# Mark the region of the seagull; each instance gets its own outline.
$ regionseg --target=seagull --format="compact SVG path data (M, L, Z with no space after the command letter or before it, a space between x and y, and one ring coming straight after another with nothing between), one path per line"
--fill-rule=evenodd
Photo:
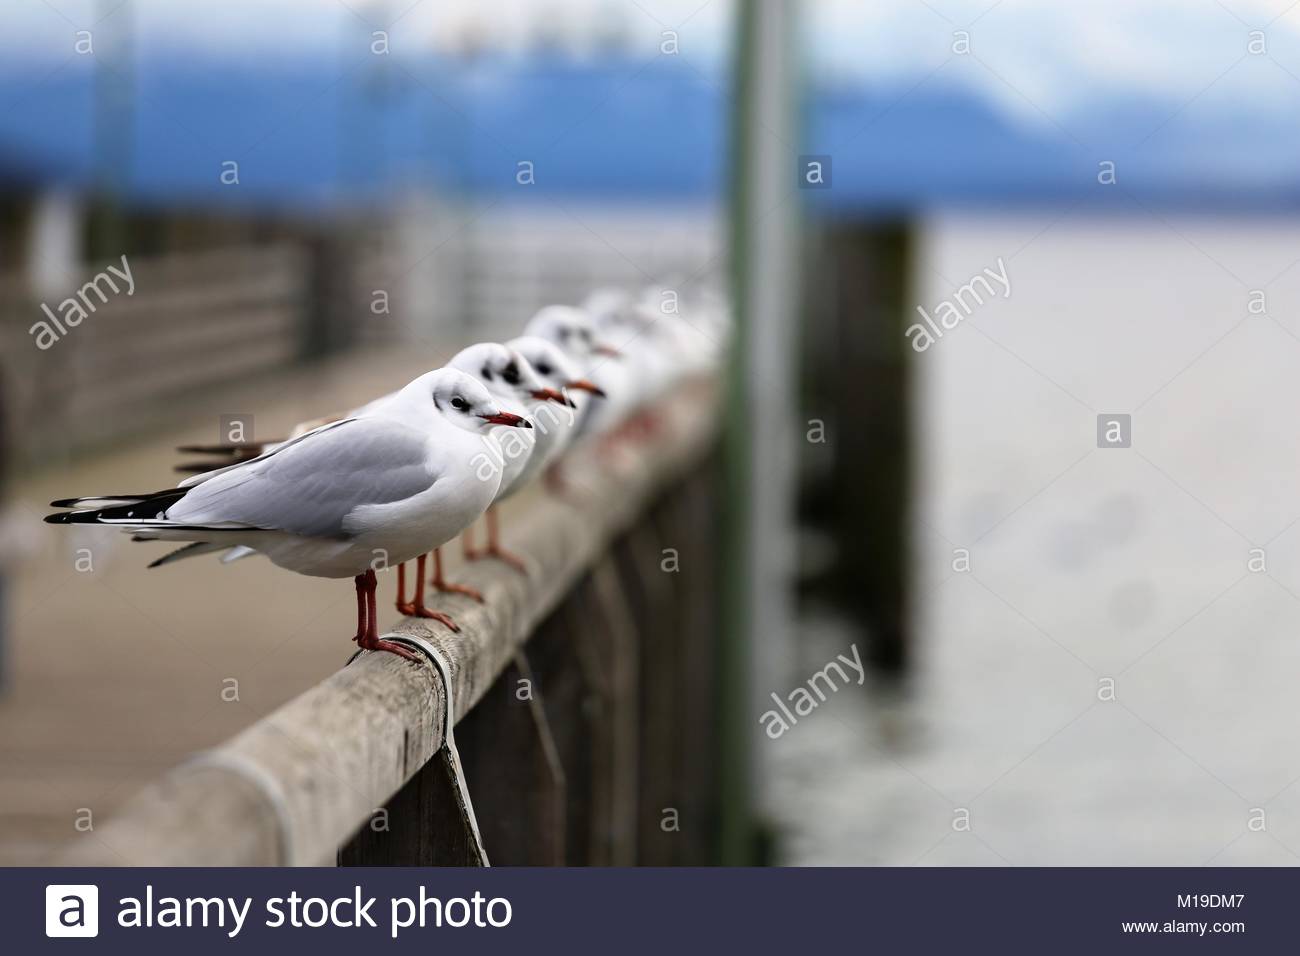
M572 420L574 403L560 390L546 385L524 357L507 346L497 343L480 343L468 347L455 355L447 365L474 377L483 385L503 409L528 417L550 402L564 406ZM491 507L487 511L487 544L483 551L474 550L471 537L472 527L464 532L465 555L470 561L492 556L526 574L526 566L522 559L501 547L495 505L516 492L530 481L543 461L535 453L536 437L542 429L537 427L524 433L512 428L493 429L495 460L483 460L479 465L500 470L499 489ZM441 578L441 556L435 551L436 588L447 589ZM468 589L455 587L463 593Z
M607 398L604 390L590 380L582 377L577 364L552 342L536 336L523 336L506 342L507 346L522 356L545 384L567 396L570 402L569 410L561 410L558 414L549 406L538 404L529 407L529 417L535 423L536 445L529 467L533 475L554 463L567 447L590 400Z
M447 364L479 380L507 411L523 415L548 403L566 404L569 422L573 422L572 401L558 388L548 387L534 372L526 359L499 343L480 343L465 348ZM476 462L482 470L500 470L500 501L525 485L544 462L531 456L534 432L500 427ZM429 585L438 591L460 593L482 603L484 597L477 589L445 580L441 547L417 559L416 584L412 600L406 600L406 564L398 564L396 610L407 616L429 616L422 599L426 564L431 557L434 570ZM500 547L498 519L494 511L488 511L488 547L482 552L472 549L471 529L465 529L465 557L470 560L493 556L523 572L524 561ZM225 455L228 461L242 461L278 447L280 440L262 444L186 446L178 450L185 452ZM342 415L317 419L294 426L291 437L336 420L384 413L398 393L388 393ZM229 549L221 560L227 563L256 553L255 549L245 546ZM201 554L184 549L163 559L163 563ZM212 466L203 462L181 466L182 470L208 471ZM549 409L545 414L548 423L557 418ZM545 462L555 456L547 454Z
M631 386L621 350L598 337L596 323L588 309L568 306L554 305L542 308L526 323L524 336L543 338L558 346L604 394L605 401L601 403L599 413L593 406L587 409L578 426L580 431L592 432L586 421L595 415L607 421L619 419L626 408Z
M399 644L378 638L375 567L409 560L453 538L487 509L499 489L500 475L477 475L472 463L484 448L484 437L496 425L532 427L521 415L504 410L480 383L456 369L437 369L416 379L387 400L381 410L323 425L255 458L186 479L178 487L148 494L55 500L51 506L71 509L46 516L47 523L105 525L132 532L136 540L186 541L192 551L214 551L244 544L267 556L275 565L304 575L354 579L357 598L357 643L362 649L392 652L413 661L417 657ZM456 628L447 616L431 611L424 615Z
M636 295L618 289L601 289L591 293L584 306L593 316L597 336L617 343L622 360L617 371L623 378L617 390L619 401L604 408L594 408L581 425L582 432L614 432L630 438L653 433L660 423L655 401L679 379L716 367L721 358L725 331L717 324L723 313L704 293L695 298L707 307L683 311L683 304L674 298L670 308L664 300L664 289L651 285Z

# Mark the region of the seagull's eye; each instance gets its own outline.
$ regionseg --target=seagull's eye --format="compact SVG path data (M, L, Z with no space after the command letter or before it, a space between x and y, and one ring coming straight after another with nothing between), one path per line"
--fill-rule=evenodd
M535 366L536 371L540 374L545 376L551 374L552 370L551 365L544 363L540 363Z
M451 406L458 411L465 411L468 407L468 403L462 398L456 395L451 402Z
M481 377L485 380L489 382L493 380L493 376L492 371L489 365L485 364L481 370Z
M520 372L516 363L512 362L503 371L502 376L505 382L510 385L518 385L521 380Z
M592 335L590 331L586 330L582 330L579 334L581 338L584 342L590 342L592 339Z

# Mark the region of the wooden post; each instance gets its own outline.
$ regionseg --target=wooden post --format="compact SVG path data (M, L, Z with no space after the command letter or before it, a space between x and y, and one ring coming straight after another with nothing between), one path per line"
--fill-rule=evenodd
M638 631L640 700L639 770L638 863L645 865L670 865L673 861L677 832L663 829L664 816L681 813L676 788L678 742L683 731L679 719L679 693L675 679L678 636L674 613L675 591L671 573L661 569L664 556L661 539L648 520L635 527L614 547L622 584Z
M640 797L638 783L639 650L637 632L615 561L607 556L593 571L589 596L590 630L609 691L609 708L606 716L610 730L609 744L611 751L608 767L611 802L610 815L606 821L609 864L619 866L633 865L637 860L637 833Z
M838 590L844 608L854 615L864 629L870 662L885 676L903 677L908 663L907 562L899 557L908 553L911 471L909 349L904 329L910 320L904 305L913 264L909 229L899 224L879 224L870 228L841 228L831 234L832 287L837 328L833 405L837 412L833 474L833 516L828 516L839 547Z
M494 865L562 865L564 861L566 780L545 710L542 692L525 655L521 652L477 705L456 728L456 737L485 845Z
M600 689L594 685L591 670L583 664L577 648L581 626L576 627L568 600L540 626L530 642L529 651L537 686L541 692L544 709L566 782L564 864L585 865L593 862L592 816L601 799L596 795L595 755L599 736Z
M678 810L672 860L677 865L704 865L718 861L717 835L720 812L717 796L718 713L716 691L719 620L717 601L719 555L713 530L716 516L713 491L717 472L706 466L669 494L663 505L651 512L664 542L675 542L678 570L670 576L675 587L672 664L675 670L672 683L678 696L674 717L677 745L674 757L674 806Z
M477 850L477 844L459 795L455 772L444 746L398 792L384 807L379 809L338 853L339 866L484 866Z

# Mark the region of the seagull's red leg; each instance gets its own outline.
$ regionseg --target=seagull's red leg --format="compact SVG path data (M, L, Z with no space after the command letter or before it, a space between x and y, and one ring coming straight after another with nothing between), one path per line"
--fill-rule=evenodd
M488 509L486 517L487 525L487 544L484 556L493 557L509 565L523 574L528 574L527 564L521 556L514 554L503 549L500 544L498 518L495 506Z
M406 588L405 561L398 565L398 578L396 602L396 607L399 612L405 614L410 613L402 609L407 605L405 596Z
M570 473L571 469L565 468L565 464L562 459L549 466L543 477L543 482L546 489L551 495L565 503L576 506L581 505L583 490L582 483L573 481Z
M461 593L481 603L485 600L482 595L477 589L467 586L448 582L444 579L441 548L433 550L434 573L430 583L433 588L441 592Z
M355 576L355 581L357 604L357 615L358 619L357 632L353 640L359 643L364 639L367 632L367 613L365 593L366 583L365 574Z
M569 485L561 462L557 461L549 466L543 476L544 484L547 490L556 497L564 498L569 489Z
M417 568L414 601L398 605L399 612L407 616L411 616L439 621L452 630L459 632L459 628L451 617L442 612L429 609L424 604L424 591L425 571L427 560L427 555L420 555L417 561Z
M467 561L476 560L482 555L474 546L473 522L462 532L461 539L463 558Z
M378 635L376 601L377 579L374 570L369 570L364 574L355 577L357 591L359 626L358 635L354 639L362 649L369 650L386 651L412 661L418 662L419 658L414 652L396 642L380 639Z

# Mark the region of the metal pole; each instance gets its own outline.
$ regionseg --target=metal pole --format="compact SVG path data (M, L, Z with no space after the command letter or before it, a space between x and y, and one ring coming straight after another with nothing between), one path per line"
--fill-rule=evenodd
M723 863L756 863L758 828L766 803L765 744L758 716L772 705L768 694L781 691L791 654L793 623L792 576L795 547L793 522L795 370L794 316L798 261L798 203L788 195L797 183L796 155L785 145L797 142L796 4L791 0L740 4L736 78L738 110L734 120L733 167L737 172L732 210L733 295L736 334L730 389L726 451L728 496L724 666L724 750L722 780L724 815L720 849Z

